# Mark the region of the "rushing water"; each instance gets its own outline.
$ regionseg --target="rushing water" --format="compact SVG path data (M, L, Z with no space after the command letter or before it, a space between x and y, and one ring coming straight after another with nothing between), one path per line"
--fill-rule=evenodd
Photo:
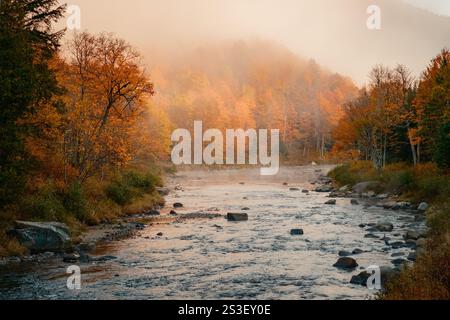
M109 261L81 264L82 276L82 290L72 292L66 288L66 265L58 257L45 262L3 267L0 271L0 299L362 299L374 294L364 287L349 284L350 278L369 265L392 266L392 253L410 253L408 248L393 249L386 245L384 240L363 238L367 231L358 225L388 221L394 224L394 231L388 234L392 241L401 240L406 229L423 229L409 213L351 205L349 199L338 199L336 206L324 205L329 194L315 193L305 194L300 191L291 191L289 187L313 188L308 182L316 176L317 167L299 167L295 168L283 168L279 175L271 178L258 176L258 170L194 171L182 172L170 182L172 186L181 185L167 199L167 203L181 202L185 206L178 214L202 211L239 212L245 207L249 207L249 222L228 222L224 218L187 220L182 222L149 226L135 237L102 245L95 254L111 255L118 258ZM340 250L351 251L356 248L364 250L362 254L354 256L360 267L352 272L339 270L333 267ZM294 228L304 228L304 236L291 236L289 231ZM330 167L322 167L325 173ZM374 233L382 237L384 233Z

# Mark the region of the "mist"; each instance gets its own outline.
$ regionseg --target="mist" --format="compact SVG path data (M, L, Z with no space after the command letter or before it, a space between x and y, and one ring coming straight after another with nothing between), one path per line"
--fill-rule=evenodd
M388 65L405 64L418 76L432 57L443 48L450 46L450 17L445 15L449 10L442 1L429 1L428 10L423 9L424 1L380 0L376 1L358 0L320 0L316 1L294 0L233 0L229 1L219 0L135 0L131 1L115 0L76 0L69 3L79 5L81 9L82 29L92 32L112 32L139 48L149 64L156 63L160 58L183 53L205 43L218 42L226 40L244 40L254 38L278 42L304 58L313 59L322 66L350 77L360 86L367 81L367 74L373 65L381 63ZM381 30L369 30L365 24L369 16L366 11L370 4L376 4L381 7L382 26ZM442 15L435 13L442 9Z

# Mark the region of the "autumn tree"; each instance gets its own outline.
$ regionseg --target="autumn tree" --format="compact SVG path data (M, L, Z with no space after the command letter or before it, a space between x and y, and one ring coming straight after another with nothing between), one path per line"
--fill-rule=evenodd
M421 140L422 150L422 158L428 160L437 160L443 167L448 167L448 143L450 116L450 52L445 48L441 53L434 58L423 74L417 91L417 95L414 104L417 113L419 129L418 134Z
M60 74L60 81L68 91L65 100L67 106L64 116L65 121L63 145L66 166L65 171L71 168L75 169L76 179L82 182L104 169L118 166L128 163L134 156L132 137L138 133L135 125L144 111L145 98L154 94L153 86L149 81L142 66L139 54L127 43L108 34L102 34L97 36L86 33L80 33L75 36L69 45L70 60Z

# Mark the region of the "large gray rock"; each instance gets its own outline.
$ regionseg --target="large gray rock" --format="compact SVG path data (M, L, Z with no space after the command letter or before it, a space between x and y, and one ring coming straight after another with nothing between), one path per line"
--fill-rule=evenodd
M17 238L21 245L22 245L34 253L53 251L64 251L72 247L68 226L62 223L54 222L34 222L16 221L16 228L11 233Z
M353 192L360 194L367 192L370 187L373 187L379 184L379 182L375 181L369 181L365 182L362 182L355 185L352 187Z

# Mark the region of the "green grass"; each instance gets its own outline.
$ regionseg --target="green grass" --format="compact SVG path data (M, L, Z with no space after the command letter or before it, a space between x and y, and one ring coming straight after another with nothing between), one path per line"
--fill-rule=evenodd
M143 173L136 171L126 171L128 172L116 174L114 179L105 189L107 196L116 203L121 206L129 205L135 200L141 198L146 194L150 194L154 193L157 187L162 185L161 179L157 176L149 172Z

